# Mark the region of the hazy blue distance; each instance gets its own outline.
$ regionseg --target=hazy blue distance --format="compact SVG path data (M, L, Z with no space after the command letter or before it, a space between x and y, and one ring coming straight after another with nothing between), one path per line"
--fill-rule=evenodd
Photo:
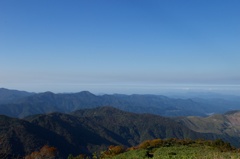
M33 0L1 0L0 5L0 87L4 87L32 91L74 92L84 90L89 90L96 93L160 93L164 90L198 90L240 92L240 0L180 0L94 0Z

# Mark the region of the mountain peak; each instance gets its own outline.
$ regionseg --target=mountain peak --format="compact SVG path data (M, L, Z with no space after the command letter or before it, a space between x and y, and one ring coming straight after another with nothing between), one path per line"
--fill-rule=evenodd
M96 96L94 94L88 91L82 91L80 92L76 94L78 94L92 96Z

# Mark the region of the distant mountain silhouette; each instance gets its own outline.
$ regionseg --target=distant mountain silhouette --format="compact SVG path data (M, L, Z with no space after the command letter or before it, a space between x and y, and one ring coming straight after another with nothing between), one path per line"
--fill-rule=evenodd
M25 91L11 90L3 88L0 88L0 104L6 103L10 102L10 103L19 99L29 96L33 95L33 93L30 93Z
M219 136L212 134L203 134L195 132L169 118L148 114L138 114L122 111L112 107L97 107L99 108L81 110L75 111L70 114L58 113L54 113L30 116L24 119L18 119L5 116L0 116L0 137L1 145L0 154L19 155L23 156L39 149L45 144L56 147L59 152L60 158L66 158L68 154L76 155L82 153L90 153L106 149L107 146L112 145L134 146L145 140L157 138L177 138L181 139L185 138L198 139L196 138L215 139Z
M121 95L117 94L111 95L95 95L87 91L77 93L65 94L55 94L51 92L39 93L31 93L1 89L0 100L2 103L2 105L0 101L0 114L8 115L12 117L18 117L22 118L31 115L37 114L41 114L53 112L60 112L64 113L69 112L80 109L88 108L92 108L102 106L112 106L126 111L138 113L148 113L160 115L165 116L205 116L211 113L222 113L230 110L239 108L240 100L229 101L225 99L203 99L199 98L189 99L181 99L169 98L164 96L158 95Z

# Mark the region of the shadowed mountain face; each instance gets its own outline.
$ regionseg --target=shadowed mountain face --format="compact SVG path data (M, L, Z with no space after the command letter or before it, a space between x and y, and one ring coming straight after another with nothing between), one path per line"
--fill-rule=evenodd
M59 145L64 144L68 145L67 144L61 137L56 135L52 132L39 126L23 120L17 119L12 118L4 116L0 116L0 137L1 145L0 154L7 154L15 156L24 156L24 155L42 147L42 145L47 144L53 144L53 145L58 143Z
M66 158L69 153L76 155L82 153L86 153L98 151L102 149L106 149L107 146L112 145L134 146L145 140L157 138L181 138L179 139L188 138L195 139L199 138L214 139L219 136L212 134L205 134L197 133L168 118L147 114L137 114L125 112L112 107L101 107L99 108L89 109L76 111L70 114L56 113L41 115L30 116L24 119L16 119L4 116L0 116L0 136L2 148L0 154L25 155L35 150L39 150L43 145L47 144L57 148L61 157Z
M0 114L7 115L13 117L18 117L22 118L28 116L28 115L41 114L53 112L60 112L65 113L73 111L80 109L88 108L92 108L100 106L111 106L127 111L137 113L148 113L155 114L163 116L205 116L210 113L222 113L230 110L239 108L240 100L228 101L224 99L221 100L217 99L201 99L197 98L191 99L179 99L169 98L164 96L158 95L117 95L119 94L111 95L106 95L98 96L86 91L78 93L68 94L56 94L49 92L35 94L27 93L28 92L13 91L1 89L0 92ZM5 94L2 92L7 92Z
M196 138L200 136L194 132L188 130L189 129L179 124L168 118L163 117L155 115L147 114L137 114L124 112L112 107L100 107L93 109L76 111L72 113L75 116L89 118L101 125L115 134L119 138L117 142L121 144L129 145L135 145L147 139L160 138L169 138L173 137L182 138ZM122 140L122 138L127 139L127 143L120 143Z

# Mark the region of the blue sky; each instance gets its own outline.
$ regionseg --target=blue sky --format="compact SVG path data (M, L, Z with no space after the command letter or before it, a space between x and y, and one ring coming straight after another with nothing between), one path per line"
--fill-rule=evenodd
M188 89L221 90L240 90L240 85L240 1L235 0L150 0L35 0L0 0L0 87L4 87L32 91L75 92L83 90L87 90L97 93L159 93L163 90Z

